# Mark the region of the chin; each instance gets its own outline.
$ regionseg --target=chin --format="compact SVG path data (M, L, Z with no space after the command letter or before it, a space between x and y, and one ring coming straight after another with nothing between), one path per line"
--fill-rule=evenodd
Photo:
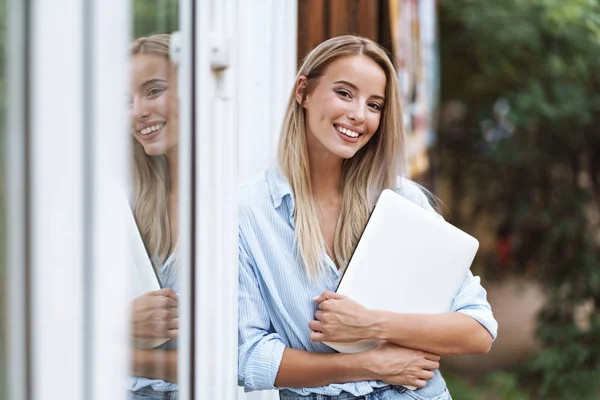
M340 150L334 153L342 159L350 159L354 157L357 153L359 149L353 149L345 148Z
M353 158L356 154L356 152L354 152L350 154L348 153L339 154L340 158L345 159L345 160Z
M159 156L164 154L165 153L163 149L159 147L150 145L145 147L144 148L145 153L149 156Z

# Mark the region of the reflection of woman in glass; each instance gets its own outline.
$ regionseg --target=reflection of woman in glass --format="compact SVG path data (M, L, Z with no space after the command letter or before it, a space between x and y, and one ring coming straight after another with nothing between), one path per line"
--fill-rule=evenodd
M479 279L468 273L449 313L435 315L409 315L368 310L346 297L333 292L380 194L386 188L393 189L420 206L434 212L422 191L410 180L396 178L402 167L403 130L398 85L394 67L385 51L372 41L354 36L343 36L323 42L307 56L301 67L289 101L280 139L278 167L269 170L240 189L239 268L239 377L247 390L280 389L281 399L451 399L439 370L440 355L488 352L497 327ZM349 342L370 338L386 340L375 349L356 354L337 354L321 341ZM403 385L420 388L410 392ZM398 253L398 263L403 262L403 255Z
M176 249L179 237L177 224L178 208L178 132L177 71L169 59L170 35L161 34L137 39L131 46L131 91L130 110L134 157L133 168L134 188L132 206L135 218L147 249L163 285L164 289L141 296L133 301L132 322L132 335L136 338L165 338L176 339L178 334L178 286L176 270ZM177 353L175 340L171 340L155 349L133 349L131 390L133 399L177 399Z

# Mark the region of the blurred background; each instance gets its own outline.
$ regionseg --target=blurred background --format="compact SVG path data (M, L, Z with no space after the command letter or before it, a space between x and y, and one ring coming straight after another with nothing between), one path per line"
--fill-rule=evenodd
M388 49L395 59L401 84L407 139L408 165L411 177L430 189L441 201L440 210L448 221L477 237L482 245L471 270L480 275L499 324L499 337L488 355L444 358L442 368L454 400L600 399L600 1L594 0L300 0L290 3L295 9L296 63L324 39L351 32L374 39ZM179 4L176 0L148 1L132 1L132 37L178 30ZM7 399L6 298L2 295L0 326L0 399ZM7 0L0 0L0 93L5 94ZM4 169L0 179L0 255L6 250ZM0 96L0 145L4 149L5 125L6 95ZM0 256L0 282L5 282L6 258ZM252 0L265 9L268 2ZM242 59L240 77L244 76Z
M600 2L583 0L419 1L299 1L299 58L325 38L351 32L377 40L395 56L403 92L410 175L430 189L442 200L441 210L447 220L477 237L482 245L472 268L482 278L499 325L499 337L488 355L456 357L443 360L443 368L454 399L600 399L600 102Z

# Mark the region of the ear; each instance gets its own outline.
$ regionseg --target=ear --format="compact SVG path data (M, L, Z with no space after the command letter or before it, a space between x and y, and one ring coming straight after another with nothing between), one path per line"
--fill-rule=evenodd
M295 88L295 94L297 102L303 107L305 102L306 102L306 94L308 86L308 80L306 76L302 75L297 79L297 80Z

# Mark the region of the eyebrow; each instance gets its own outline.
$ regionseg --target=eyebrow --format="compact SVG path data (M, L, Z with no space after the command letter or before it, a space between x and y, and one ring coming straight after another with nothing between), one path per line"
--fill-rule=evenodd
M340 80L333 83L336 84L344 84L348 86L349 86L355 90L359 90L357 86L354 84L350 82L344 80ZM385 102L385 96L375 95L370 96L373 97L380 99Z
M154 78L147 81L146 81L140 85L141 88L149 86L153 84L160 83L167 83L167 81L158 78Z

